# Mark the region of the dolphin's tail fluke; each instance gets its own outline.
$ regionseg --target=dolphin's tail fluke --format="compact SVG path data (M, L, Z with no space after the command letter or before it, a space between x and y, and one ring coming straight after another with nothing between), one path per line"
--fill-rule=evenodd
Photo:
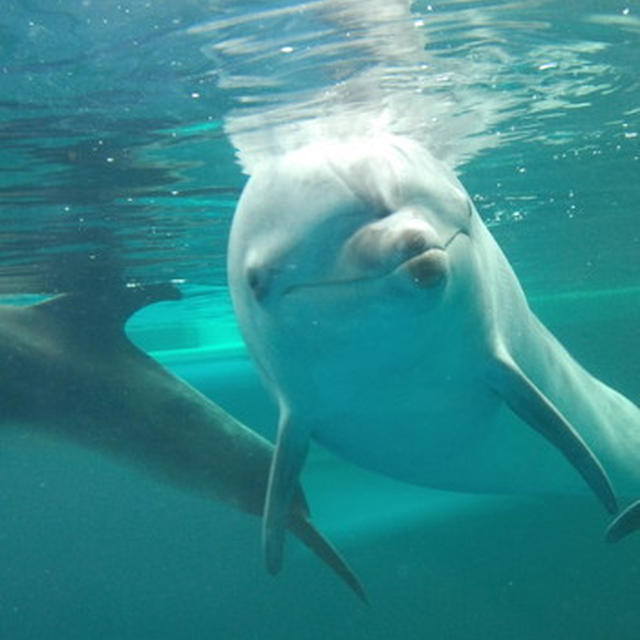
M324 562L333 569L333 570L365 604L369 604L368 598L362 585L358 578L339 553L335 548L315 527L308 517L302 515L291 519L289 525L289 529Z

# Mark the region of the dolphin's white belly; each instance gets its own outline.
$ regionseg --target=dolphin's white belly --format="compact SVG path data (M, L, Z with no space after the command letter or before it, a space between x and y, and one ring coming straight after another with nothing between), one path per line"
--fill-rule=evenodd
M443 384L420 392L415 388L411 394L397 389L376 389L360 395L360 401L348 407L330 408L320 421L314 421L313 439L338 455L364 468L413 484L448 491L514 493L554 492L585 493L586 486L578 474L548 442L533 431L507 408L498 396L479 386L467 385L458 394Z
M480 444L489 436L501 403L500 398L468 376L438 380L437 374L426 376L418 370L412 377L406 370L403 378L374 364L371 376L349 370L345 375L321 373L319 377L330 382L318 387L314 398L291 398L294 414L301 416L313 416L311 437L339 455L363 467L405 481L425 486L455 489L460 488L459 470L472 465ZM299 371L301 379L305 372Z

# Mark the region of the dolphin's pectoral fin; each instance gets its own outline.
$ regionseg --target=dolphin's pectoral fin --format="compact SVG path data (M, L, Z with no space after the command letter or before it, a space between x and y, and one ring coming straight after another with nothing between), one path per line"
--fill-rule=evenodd
M606 542L616 542L634 531L640 529L640 500L633 503L620 513L607 528L606 537Z
M580 474L609 512L615 514L618 510L617 503L612 487L602 466L594 454L573 427L522 371L503 348L498 354L489 371L488 382L514 412L558 449Z
M308 431L292 423L288 414L283 412L280 421L275 451L271 465L267 490L264 513L262 535L263 551L268 571L274 575L281 569L285 534L289 521L292 498L296 488L299 475L307 455L309 439Z

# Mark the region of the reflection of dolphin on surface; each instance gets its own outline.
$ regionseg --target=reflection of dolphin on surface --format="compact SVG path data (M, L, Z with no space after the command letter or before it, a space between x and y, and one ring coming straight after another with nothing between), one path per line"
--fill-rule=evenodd
M459 491L583 491L581 479L543 440L521 425L515 415L549 441L569 461L611 513L617 511L616 500L601 461L619 488L640 487L640 412L637 406L584 371L531 312L516 276L456 177L422 148L405 138L384 137L316 142L256 167L239 201L231 232L228 263L231 295L246 342L280 408L279 434L271 471L263 527L263 542L268 568L274 573L280 566L288 505L306 454L309 438L313 438L365 467L420 485Z
M146 287L126 287L102 296L87 293L62 295L30 306L0 306L0 362L4 370L2 390L2 422L7 426L28 428L67 439L136 465L179 486L229 503L242 510L259 516L262 512L273 447L269 442L247 428L189 385L169 372L131 343L124 332L124 325L129 315L146 305L159 301L180 298L179 291L168 284ZM364 600L364 592L358 580L333 547L312 525L302 489L297 485L287 527L322 559Z

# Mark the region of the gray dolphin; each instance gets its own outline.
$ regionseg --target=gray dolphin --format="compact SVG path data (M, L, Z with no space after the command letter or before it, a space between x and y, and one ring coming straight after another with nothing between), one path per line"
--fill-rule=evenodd
M185 382L168 371L129 341L124 330L125 322L132 313L151 303L180 298L180 293L173 285L162 285L125 287L105 293L70 293L28 306L0 305L0 362L4 372L0 403L2 407L2 423L7 427L35 430L70 440L135 465L177 486L223 501L252 514L262 515L273 446ZM322 559L364 601L366 596L358 579L328 540L313 526L302 488L297 485L287 527Z
M263 544L268 568L275 573L281 564L288 504L311 438L360 465L398 479L439 489L478 492L575 492L590 488L612 515L618 509L611 482L626 496L640 487L640 410L630 401L586 372L532 313L513 270L473 206L472 200L451 170L409 138L382 135L319 140L259 165L252 173L236 209L229 242L228 269L231 294L241 330L268 387L280 407L279 433L270 476L263 527Z

